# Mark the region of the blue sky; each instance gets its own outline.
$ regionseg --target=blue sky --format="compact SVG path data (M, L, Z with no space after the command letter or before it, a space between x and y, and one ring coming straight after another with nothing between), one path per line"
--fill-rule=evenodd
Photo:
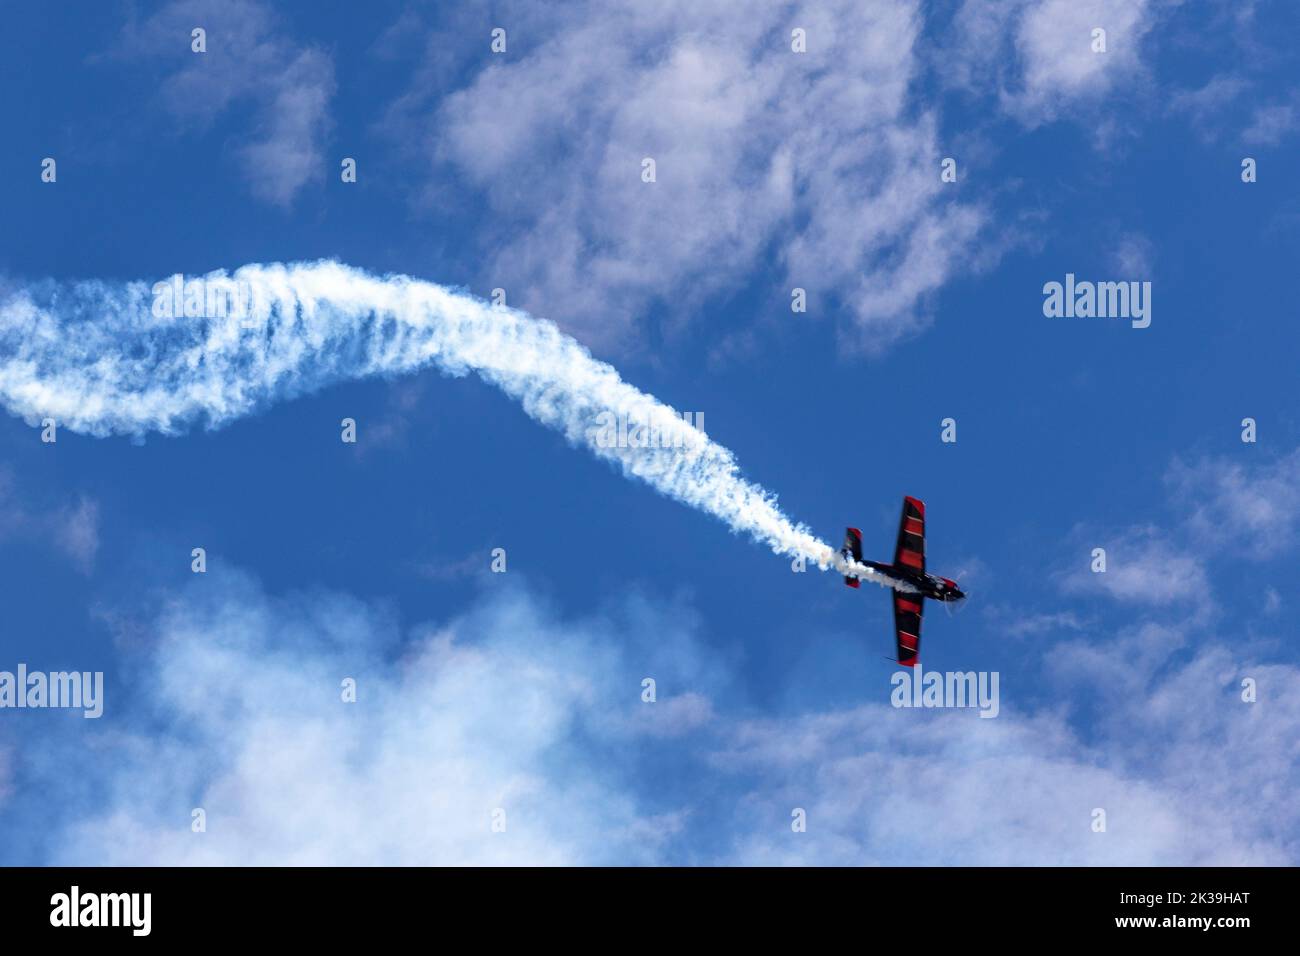
M888 559L904 493L927 501L930 568L967 584L975 597L957 618L928 610L920 657L927 669L999 673L1001 713L891 708L892 624L887 594L806 572L565 442L488 383L435 370L345 381L182 436L93 437L64 428L53 446L11 401L0 419L0 574L7 600L0 669L104 671L105 714L0 710L0 862L15 863L1296 863L1300 856L1295 556L1300 536L1300 425L1294 407L1293 261L1300 221L1291 156L1300 137L1295 16L1286 4L1051 1L895 3L760 4L742 17L722 4L575 4L543 15L523 5L314 4L298 13L253 3L11 5L1 42L0 293L49 279L118 282L321 258L463 288L553 320L642 390L705 418L706 429L791 516L835 544L847 523L863 528L867 556ZM1152 322L1044 316L1043 285L1065 278L1152 282ZM790 312L791 288L808 289L808 313ZM357 703L339 701L339 679L357 679ZM338 440L342 417L358 421L356 445ZM190 573L193 547L208 550L208 573ZM339 181L342 158L357 159L357 183ZM808 53L790 51L792 28L807 29ZM207 53L189 51L193 27L207 29ZM940 182L942 158L957 159L957 183ZM1107 548L1106 574L1088 570L1095 547ZM957 419L957 443L940 442L943 418ZM1242 418L1257 419L1258 442L1241 441ZM42 158L57 159L57 182L41 182ZM206 809L208 832L191 832L192 808ZM508 572L488 570L496 547L507 549ZM506 52L490 52L492 28L507 30ZM640 181L644 156L656 158L657 182ZM642 678L657 680L657 702L641 701Z

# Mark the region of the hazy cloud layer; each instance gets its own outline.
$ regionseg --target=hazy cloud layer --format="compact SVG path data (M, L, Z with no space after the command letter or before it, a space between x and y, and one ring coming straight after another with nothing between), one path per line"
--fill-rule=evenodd
M1300 676L1294 668L1234 658L1190 624L1144 625L1111 637L1090 634L1046 651L1043 679L1081 707L1101 707L1107 715L1084 734L1068 709L1022 707L1023 689L1003 685L999 718L981 720L974 711L893 709L883 680L861 707L779 718L749 718L727 705L727 662L705 644L688 606L633 596L578 620L558 614L529 589L494 580L468 614L403 635L388 615L338 594L266 597L253 582L239 578L191 587L160 613L142 709L95 741L66 739L46 766L77 759L93 784L57 828L49 863L634 863L669 862L955 864L1224 864L1295 863L1297 769L1288 755L1300 733L1300 706L1287 691ZM663 805L655 796L661 774L708 783ZM1258 680L1259 702L1243 703L1237 685L1244 675ZM657 676L659 701L642 702L640 675ZM207 811L207 833L189 832L191 808ZM357 703L340 702L342 678L357 678ZM790 830L792 809L807 811L807 833ZM490 830L495 808L506 811L506 833ZM1107 832L1091 829L1096 808L1107 811ZM659 761L648 777L637 762L654 753ZM1178 656L1191 637L1202 646L1194 657Z

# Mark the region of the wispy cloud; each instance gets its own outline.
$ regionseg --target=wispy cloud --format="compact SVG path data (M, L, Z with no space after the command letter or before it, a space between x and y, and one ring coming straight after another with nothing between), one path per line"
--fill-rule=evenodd
M1027 125L1034 126L1064 117L1078 109L1093 109L1120 84L1131 83L1143 72L1142 46L1166 3L1150 0L965 0L955 16L941 69L949 83L972 90L999 89L1002 108ZM1105 30L1105 53L1094 50L1094 29Z
M288 208L304 185L324 179L323 145L333 126L328 107L335 88L333 64L329 54L315 47L301 45L289 36L270 7L256 0L176 0L141 22L131 22L123 32L117 53L124 57L162 60L173 69L158 87L163 105L181 123L205 130L239 103L253 105L252 119L240 133L236 153L255 197ZM189 36L195 27L206 30L207 52L191 53Z
M878 350L926 325L928 296L969 266L972 246L986 227L985 212L940 182L939 161L945 154L935 114L917 110L908 93L920 66L915 50L923 22L915 0L870 4L833 0L792 12L782 3L754 3L741 17L726 5L621 2L572 5L548 24L532 23L527 41L490 60L461 90L440 99L416 86L390 114L394 138L423 143L435 179L453 171L484 194L494 214L481 246L493 255L482 273L530 310L554 316L588 343L618 350L652 304L668 303L678 328L708 296L736 289L758 264L774 256L779 296L788 304L791 287L807 288L824 316L836 308L852 319L842 329L853 348ZM791 51L793 28L806 30L807 53ZM644 158L656 162L656 183L641 181Z
M29 540L49 543L62 553L84 574L92 573L99 546L99 508L97 502L87 496L80 496L75 503L53 504L28 499L26 491L21 493L10 469L0 464L0 541L9 536L18 536Z
M1290 102L1267 104L1259 106L1253 111L1250 122L1242 134L1243 140L1251 145L1275 146L1300 127L1300 106L1295 98Z
M1255 455L1252 445L1242 446L1251 450L1251 461L1205 456L1192 460L1176 459L1165 474L1169 520L1162 525L1152 522L1109 529L1077 527L1071 536L1071 558L1054 575L1064 592L1077 595L1102 594L1121 601L1158 607L1179 603L1210 613L1215 607L1208 564L1210 556L1225 555L1237 560L1261 562L1295 547L1300 536L1300 449L1274 459ZM1099 547L1106 550L1106 571L1093 571L1091 549Z
M1125 232L1119 238L1111 255L1112 265L1118 275L1130 279L1149 279L1153 278L1154 258L1154 246L1149 238L1138 232Z
M1197 541L1253 559L1268 558L1295 546L1300 528L1300 449L1281 457L1250 462L1225 458L1203 458L1194 462L1176 461L1168 471L1167 484L1172 497L1186 510L1186 523ZM1253 450L1256 446L1242 445Z
M1071 568L1060 571L1057 578L1065 592L1075 594L1104 594L1118 600L1146 605L1166 605L1177 601L1202 605L1210 600L1209 576L1203 562L1154 524L1120 529L1112 533L1075 536L1077 557ZM1105 548L1105 571L1093 571L1091 553L1094 547Z
M90 573L99 547L99 508L96 502L83 496L75 506L62 510L54 519L51 526L57 543L64 552L75 561L84 573Z
M1010 606L992 605L984 609L983 616L991 622L994 628L1011 637L1040 637L1046 635L1055 635L1066 632L1077 632L1086 628L1089 624L1081 615L1072 610L1066 610L1042 613L1029 610L1022 606Z
M1210 139L1219 131L1229 114L1228 107L1250 88L1250 83L1242 76L1224 73L1216 75L1198 88L1181 90L1170 96L1168 106L1170 112L1187 117L1193 128L1204 139Z

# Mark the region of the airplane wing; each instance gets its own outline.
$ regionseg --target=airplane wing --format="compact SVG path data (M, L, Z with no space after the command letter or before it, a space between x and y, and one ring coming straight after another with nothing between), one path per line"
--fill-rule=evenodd
M914 666L918 658L921 622L924 599L918 594L906 593L895 590L893 594L893 603L896 633L897 663L907 666Z
M924 502L912 497L905 497L903 507L894 560L894 565L904 565L925 573Z

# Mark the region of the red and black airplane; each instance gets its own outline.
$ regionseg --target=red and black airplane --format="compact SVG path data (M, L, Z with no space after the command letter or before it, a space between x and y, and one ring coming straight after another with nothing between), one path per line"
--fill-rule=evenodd
M905 496L893 564L862 560L862 532L856 528L847 528L841 553L844 557L914 587L914 592L893 590L892 594L897 644L897 663L912 667L918 659L921 621L924 598L929 598L946 604L963 600L966 596L954 581L927 573L925 557L925 504L914 497ZM845 585L856 588L861 584L858 578L845 576Z

